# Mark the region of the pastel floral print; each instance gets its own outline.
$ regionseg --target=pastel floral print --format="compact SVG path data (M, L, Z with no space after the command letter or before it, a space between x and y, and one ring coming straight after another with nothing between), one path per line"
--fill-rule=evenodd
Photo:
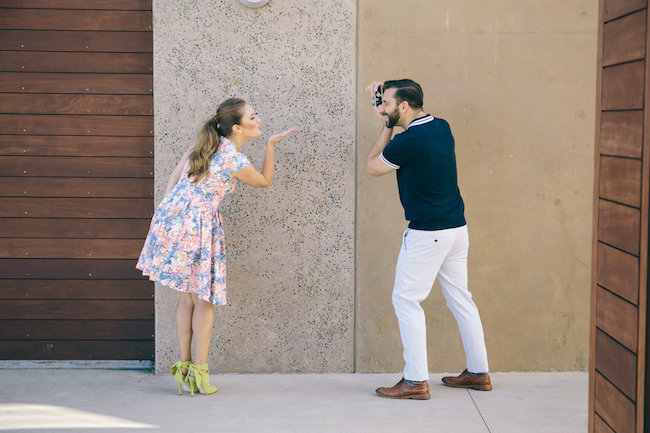
M231 178L230 174L244 168L250 164L248 158L237 150L235 146L230 140L222 138L217 152L212 156L208 171L204 177L194 184L188 177L189 161L184 168L180 180L159 205L153 217L148 235L136 266L140 270L153 281L179 291L197 294L198 298L214 304L226 305L226 261L225 236L221 218L218 210L220 201L236 189L237 178Z

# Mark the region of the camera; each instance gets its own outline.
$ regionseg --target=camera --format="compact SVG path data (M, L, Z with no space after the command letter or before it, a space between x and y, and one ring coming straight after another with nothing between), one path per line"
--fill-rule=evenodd
M374 91L372 96L371 99L371 104L375 107L379 108L378 107L382 105L383 89L384 91L383 86L378 86L376 90Z

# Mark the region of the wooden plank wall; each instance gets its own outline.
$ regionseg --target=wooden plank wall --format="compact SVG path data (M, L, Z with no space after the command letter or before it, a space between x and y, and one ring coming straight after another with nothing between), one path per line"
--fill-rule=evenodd
M594 245L593 249L589 432L640 433L644 432L647 286L648 241L648 135L650 123L650 110L644 110L648 103L649 74L646 65L648 42L648 21L647 0L600 0L599 50L594 202Z
M154 355L154 324L153 285L134 268L153 210L153 58L151 0L1 0L0 5L0 360L152 360Z

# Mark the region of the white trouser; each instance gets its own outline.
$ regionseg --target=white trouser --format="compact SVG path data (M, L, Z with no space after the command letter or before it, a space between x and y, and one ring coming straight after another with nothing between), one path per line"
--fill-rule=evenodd
M466 357L468 371L474 373L489 372L483 329L478 310L467 287L467 261L469 241L467 226L435 231L407 229L404 233L402 244L396 267L395 283L392 298L393 304L398 321L404 350L403 355L405 363L404 379L418 381L428 380L429 376L427 357L427 345L425 315L419 303L428 297L437 276L447 304L458 324Z

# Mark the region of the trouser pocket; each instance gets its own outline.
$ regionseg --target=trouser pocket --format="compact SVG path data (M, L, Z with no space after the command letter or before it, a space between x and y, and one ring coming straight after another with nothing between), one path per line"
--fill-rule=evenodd
M404 232L403 235L403 247L406 252L407 249L407 238L409 231L408 227Z

